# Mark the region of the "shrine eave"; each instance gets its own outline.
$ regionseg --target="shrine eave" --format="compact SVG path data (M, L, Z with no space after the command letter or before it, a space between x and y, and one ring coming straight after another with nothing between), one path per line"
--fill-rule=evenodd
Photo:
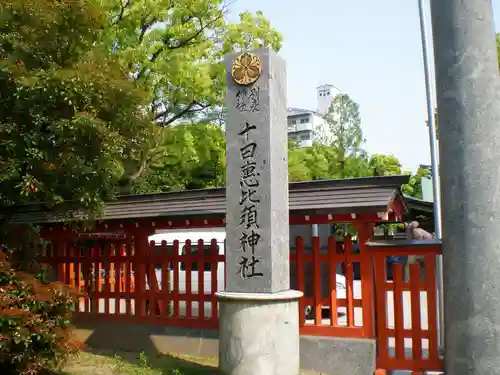
M408 209L401 191L401 186L409 181L409 175L399 175L397 176L384 176L300 182L293 182L289 184L289 197L290 215L348 214L369 213L379 214L391 212L396 201L402 215L407 213ZM161 219L192 217L223 218L225 214L225 189L221 188L209 189L191 190L154 194L122 196L113 201L107 202L99 221L112 221L132 219L138 220L163 218ZM10 224L35 224L54 223L68 221L66 216L59 215L45 208L43 204L31 204L8 208ZM0 217L5 216L7 211L0 211Z

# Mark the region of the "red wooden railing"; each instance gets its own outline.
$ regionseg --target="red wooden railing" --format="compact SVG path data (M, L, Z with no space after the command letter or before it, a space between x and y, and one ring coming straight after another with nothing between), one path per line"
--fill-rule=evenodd
M370 300L363 298L362 278L363 272L370 268L370 258L362 251L354 253L351 237L346 236L343 244L337 244L334 236L330 237L326 247L320 246L320 240L317 236L312 238L312 245L310 249L305 248L304 241L301 237L297 237L295 246L291 250L290 262L295 270L292 274L292 287L304 292L304 297L299 301L300 333L306 335L312 335L346 337L370 337L370 322L364 321L363 309L370 310ZM354 265L359 265L360 273L355 280ZM344 269L344 275L339 274L341 264ZM311 314L306 314L310 308Z
M122 239L105 242L105 247L97 243L87 247L70 243L58 243L44 254L42 261L52 264L57 271L58 280L79 288L86 295L78 302L77 311L83 314L96 314L113 319L128 319L132 321L184 326L188 325L203 328L217 328L218 306L214 293L223 289L225 255L218 252L218 244L212 239L208 253L202 239L193 245L189 240L182 244L177 241L168 245L164 242L159 246L152 242L142 251L137 250L133 242ZM354 253L350 237L345 238L344 244L335 243L335 237L330 237L326 246L321 247L319 237L312 238L312 246L305 249L303 238L297 237L295 246L291 250L290 260L293 287L303 291L306 296L300 300L300 330L302 334L347 337L370 337L369 325L365 324L363 310L369 311L369 301L362 299L363 293L360 280L353 277L353 268L358 264L362 272L370 267L370 260L366 254ZM345 276L330 271L340 271L340 265L344 266ZM181 245L185 245L184 251L180 251ZM306 315L306 307L312 312Z
M332 237L322 244L319 238L313 237L307 247L303 238L297 237L290 250L290 267L292 288L300 290L305 294L299 303L300 334L307 335L346 337L377 338L378 351L377 368L391 370L442 370L437 347L435 258L439 253L439 247L399 249L366 247L362 243L355 252L351 238L347 236L341 244ZM225 257L215 239L206 245L202 240L197 242L149 244L137 245L131 240L121 239L79 247L69 243L57 243L43 255L42 261L52 264L57 272L59 281L78 287L86 295L77 303L76 310L81 314L98 315L106 319L187 327L214 329L218 328L218 304L214 293L224 289L225 271ZM425 277L420 278L419 264L411 266L409 281L404 280L402 266L394 266L393 280L387 280L386 258L395 255L403 256L416 255L425 259Z
M443 361L439 358L438 343L436 279L436 256L440 254L440 247L423 247L419 248L405 248L373 249L375 276L377 331L377 367L386 370L409 370L417 374L426 371L443 371ZM422 262L423 267L419 264L413 264L409 266L409 275L403 275L403 266L399 264L393 264L392 280L388 280L386 257L395 255L402 256L419 256Z
M138 251L133 243L119 242L115 241L104 247L97 244L87 248L73 244L59 245L47 249L41 258L42 262L52 264L57 272L58 280L79 288L85 295L77 304L76 311L81 314L99 315L114 320L123 320L133 322L151 323L200 328L218 328L218 306L214 293L219 289L223 289L219 283L221 272L224 272L224 255L218 253L218 244L214 239L210 242L208 255L202 240L195 245L188 240L185 244L185 252L181 254L178 240L168 246L164 241L159 247L152 241L144 251ZM205 278L210 278L210 286L205 282ZM197 283L193 286L193 278L197 278Z

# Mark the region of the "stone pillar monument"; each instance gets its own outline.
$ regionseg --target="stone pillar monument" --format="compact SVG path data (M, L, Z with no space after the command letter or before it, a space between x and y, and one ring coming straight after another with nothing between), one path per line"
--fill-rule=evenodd
M500 374L500 99L500 79L493 21L491 0L431 0L437 87L439 140L440 146L443 231L444 297L445 307L445 373L451 375L481 375Z
M254 51L228 55L225 60L227 69L226 122L227 154L226 221L226 291L217 294L220 303L219 318L219 367L223 374L230 375L297 375L299 371L299 332L298 299L302 296L301 292L290 290L289 247L288 160L286 102L286 77L284 61L269 48L262 48Z

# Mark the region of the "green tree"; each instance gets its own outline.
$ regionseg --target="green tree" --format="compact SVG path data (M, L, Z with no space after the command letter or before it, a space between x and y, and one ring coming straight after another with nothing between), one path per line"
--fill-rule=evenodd
M124 70L147 92L149 113L155 123L163 127L181 123L187 124L198 123L222 123L224 118L225 70L222 60L224 54L267 45L279 51L282 39L281 34L274 30L261 12L254 13L241 12L238 23L227 22L228 4L221 0L189 0L180 2L172 0L104 0L107 12L107 22L102 32L99 45L113 54L120 62ZM170 158L160 146L169 143L162 138L172 136L167 132L157 137L161 141L141 153L136 153L129 158L129 163L137 172L128 173L123 185L123 191L129 191L141 174L148 170L148 164L160 165L163 161L167 170Z
M218 187L225 185L226 159L226 148L225 137L220 127L212 124L185 124L162 129L164 136L165 157L163 161L157 165L151 165L149 171L136 181L133 187L133 193L155 193L176 190Z
M377 176L381 176L398 175L402 174L402 169L401 165L399 161L394 155L375 154L370 157L369 163L369 167L372 172L372 175Z
M116 57L95 46L100 42L101 31L106 23L106 15L98 0L79 0L63 2L54 0L0 0L1 31L0 36L0 129L0 205L4 206L32 201L44 201L50 206L64 205L65 209L76 208L88 208L89 212L97 210L103 201L113 196L117 182L136 172L136 166L128 161L148 152L157 130L144 108L148 105L148 94L131 79Z
M410 180L408 184L404 185L402 189L404 194L414 197L418 199L422 199L422 186L421 182L422 178L427 178L431 176L429 169L425 168L419 168L416 173L411 175Z
M312 147L298 147L294 146L289 148L289 181L297 181L320 180L334 178L334 176L331 171L331 162L335 155L335 150L331 147L318 142L314 142Z
M306 157L307 149L298 147L293 142L293 146L289 147L288 159L289 179L291 182L300 181L305 181L312 180L312 175L310 170L306 162Z
M261 11L254 14L246 12L240 14L239 23L230 23L227 19L228 4L221 0L187 0L183 1L165 0L105 0L108 12L108 23L102 34L101 44L114 53L120 60L124 68L148 91L150 102L149 108L155 121L164 126L183 121L189 123L196 122L208 115L212 120L215 113L219 112L223 105L225 92L225 68L222 62L223 56L228 53L261 46L270 46L276 50L280 50L282 38L281 34L274 30Z
M373 176L369 168L369 156L367 152L361 149L356 155L348 155L343 163L344 167L343 171L341 170L334 174L336 178L355 178L360 177ZM336 163L332 165L337 165Z
M346 94L339 94L333 100L325 116L325 120L328 126L328 133L321 135L323 143L328 144L333 150L333 159L330 160L330 164L333 174L340 178L351 177L349 171L349 166L355 166L355 171L360 168L358 156L364 157L361 147L364 141L361 125L361 119L359 109L359 105L355 102Z
M232 24L226 20L227 7L222 0L153 1L145 0L76 0L69 2L50 0L0 0L2 21L0 78L2 100L0 117L1 157L0 204L10 204L33 200L45 201L50 205L72 202L76 207L98 208L103 200L112 197L118 180L121 192L133 190L134 182L146 172L152 170L156 173L163 164L170 171L173 157L168 154L175 146L177 133L164 132L154 126L214 117L223 104L225 77L222 59L225 53L261 46L271 46L278 51L281 45L281 35L273 29L261 12L240 14L240 23ZM197 171L189 170L190 182L172 182L172 186L195 186L217 184L224 173L206 177L209 169L206 164ZM213 182L199 182L205 178Z
M340 175L338 165L338 149L334 146L326 145L319 143L314 143L312 147L301 148L296 146L295 142L290 142L289 151L289 177L290 181L301 181L322 179L343 178L351 178L371 176L385 176L402 174L401 164L397 158L391 155L376 154L369 156L365 151L360 150L354 155L347 155L344 160L343 176Z

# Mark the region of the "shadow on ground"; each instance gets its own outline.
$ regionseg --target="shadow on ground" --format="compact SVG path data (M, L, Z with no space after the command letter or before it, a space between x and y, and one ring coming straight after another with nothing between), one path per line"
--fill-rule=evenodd
M87 345L87 356L82 355L79 365L80 369L71 372L67 370L68 375L220 375L218 368L218 348L217 331L190 329L183 329L158 325L142 325L122 323L106 322L99 319L87 319L78 319L75 324L79 329L78 338ZM108 359L106 363L100 369L86 365L84 361L91 362L97 360ZM301 370L301 375L319 374L311 371ZM121 371L121 364L128 364L129 366ZM114 371L110 373L109 367L114 367ZM102 369L108 368L107 373ZM174 353L187 353L181 355ZM85 371L81 369L85 367Z
M130 352L88 348L78 356L73 359L65 369L64 375L170 375L218 375L219 373L213 362L205 364L200 362L204 360L178 357L174 355L166 355L146 353L134 353Z
M216 357L218 353L218 334L216 330L202 330L191 328L183 328L157 324L132 324L125 322L119 322L107 321L93 317L86 317L80 316L73 322L78 329L76 337L90 347L102 349L110 349L129 352L144 352L155 355L165 353L181 353L197 357Z

